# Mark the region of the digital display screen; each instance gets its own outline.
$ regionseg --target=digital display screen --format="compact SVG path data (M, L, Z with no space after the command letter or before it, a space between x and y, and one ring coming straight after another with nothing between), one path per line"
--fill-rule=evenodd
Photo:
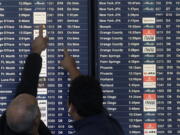
M113 0L109 1L103 0L97 0L96 4L97 6L97 19L96 23L97 28L96 32L97 36L97 56L98 62L96 67L97 73L104 91L104 104L109 112L121 123L126 134L127 135L178 135L180 132L179 128L180 126L179 117L180 113L179 106L179 97L180 91L179 87L180 79L179 65L180 59L179 55L180 43L180 24L179 26L180 18L180 1L176 0L172 1L168 0L165 1L161 0Z
M39 25L43 24L45 27L43 32L44 36L48 35L49 39L48 47L41 55L43 60L42 65L42 69L40 75L38 93L38 101L42 115L42 119L46 125L50 128L52 134L57 135L61 134L66 135L75 133L69 122L73 121L68 116L67 107L68 85L69 82L68 75L60 65L60 62L63 58L63 49L68 48L69 53L75 58L79 70L84 74L89 74L89 69L88 64L89 60L88 29L88 8L88 0L82 0L44 0L39 1L35 0L0 0L0 115L4 112L8 104L14 96L16 86L20 80L21 73L27 56L30 53L32 40L38 36Z

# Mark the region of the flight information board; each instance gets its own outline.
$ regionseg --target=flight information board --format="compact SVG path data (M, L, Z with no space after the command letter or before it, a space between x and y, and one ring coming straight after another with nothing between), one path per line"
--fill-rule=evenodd
M103 88L104 97L104 105L110 113L113 116L121 123L126 135L176 135L180 134L180 106L179 108L180 100L180 53L180 0L107 0L11 0L0 0L0 115L5 111L8 104L13 97L17 83L20 81L20 77L26 57L30 54L31 43L34 38L38 36L38 26L43 23L44 27L44 36L48 35L49 39L49 48L42 53L43 64L40 76L38 92L38 101L42 114L42 119L54 135L66 135L75 134L71 124L72 120L68 117L67 108L67 101L69 81L67 73L58 65L63 58L63 49L67 47L71 55L75 57L78 67L82 74L87 74L91 75L91 71L95 71L96 75L99 79ZM96 60L92 61L95 56Z
M48 34L49 40L49 48L42 53L43 63L39 81L38 96L38 101L42 115L42 119L50 129L54 135L64 135L73 134L74 131L69 123L72 121L68 116L67 110L68 76L60 66L60 62L63 58L63 49L67 48L71 55L75 57L77 65L80 70L83 74L88 74L89 70L88 64L89 60L88 37L88 0L16 0L0 0L0 115L3 113L14 94L16 85L20 80L21 72L26 58L30 52L31 41L38 36L38 28L40 24L45 25L44 32L44 36Z
M117 118L122 125L126 135L176 135L180 134L180 123L179 119L180 113L179 100L180 91L179 87L180 83L180 64L179 66L180 58L179 52L180 48L180 24L179 26L180 18L180 1L178 0L131 0L97 0L96 4L97 8L96 30L97 38L97 70L98 78L100 79L104 92L104 104L112 115Z

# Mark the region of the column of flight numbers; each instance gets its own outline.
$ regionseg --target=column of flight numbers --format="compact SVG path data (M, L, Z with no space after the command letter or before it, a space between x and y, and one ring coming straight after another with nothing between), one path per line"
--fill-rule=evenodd
M164 2L160 0L156 2L156 19L157 37L156 42L157 50L156 54L157 72L157 102L157 119L158 129L157 133L160 134L173 134L172 126L173 118L172 120L173 112L172 104L173 106L172 98L173 82L174 78L173 80L173 66L174 60L172 52L173 51L175 46L173 44L174 33L172 29L174 24L173 12L173 3L169 1Z
M49 51L49 55L54 62L54 65L50 68L52 72L54 72L52 76L53 79L51 79L53 84L55 84L55 88L53 91L56 100L54 100L54 106L56 109L56 113L55 111L56 117L56 123L53 123L56 125L56 129L52 129L56 131L55 134L66 134L67 126L67 119L66 102L66 98L67 94L64 94L68 91L65 88L67 84L67 82L64 78L63 80L65 74L59 64L60 64L60 60L64 59L63 58L63 49L65 41L65 37L66 37L64 33L65 27L64 20L66 19L64 9L66 8L66 4L65 1L59 1L61 2L54 1L50 1L48 2L47 3L48 7L47 8L49 14L47 15L49 16L48 20L49 24L48 26L50 31L49 32L52 38L50 45L51 47L51 54ZM52 81L54 80L55 82Z
M55 5L54 1L45 1L46 8L45 12L46 16L46 27L47 35L49 39L47 51L47 82L46 88L47 86L48 102L48 109L47 107L48 113L48 126L53 134L56 135L58 131L58 125L57 127L58 122L57 117L57 100L56 102L57 96L57 88L56 69L57 65L56 58L57 53L55 48L56 46L56 37L55 18L56 13L55 7L56 3Z
M42 61L42 66L41 71L39 76L40 76L38 87L38 96L37 94L38 103L41 113L41 118L44 123L48 126L51 121L49 123L48 114L48 100L50 96L48 94L47 73L47 49L41 53ZM47 34L46 33L47 15L46 10L46 3L43 1L38 1L34 0L33 2L32 0L32 12L33 16L32 21L32 28L33 34L32 39L35 39L38 35L39 37L39 26L42 25L44 26L43 32L43 36L44 38Z
M166 49L166 48L169 43L164 42L162 41L166 41L168 34L168 32L166 35L166 21L163 16L167 15L164 9L166 8L165 4L159 1L160 2L157 2L156 14L157 26L157 61L156 59L157 67L157 72L158 76L157 81L157 88L158 100L157 104L158 110L157 114L158 118L157 117L158 129L158 133L161 134L165 134L167 133L166 126L167 126L166 117L162 117L167 115L166 110L167 112L167 80L166 80L169 75L166 74L170 74L169 73L167 69L166 70L165 59L162 58L167 56L163 56L167 54ZM161 49L163 49L163 51L158 51ZM159 75L159 73L162 73L163 71L163 74ZM158 4L162 3L161 4L161 5ZM163 82L166 81L166 83Z
M56 13L55 12L55 5L53 1L46 1L46 14L47 18L46 22L47 22L46 26L47 30L47 34L49 39L47 53L47 78L48 96L48 127L50 127L52 134L57 134L57 113L56 100L57 96L56 91L57 87L56 80L56 69L55 71L56 65L56 52L54 47L57 45L55 43L56 39L55 31L56 33L55 24L54 20L55 21L54 17Z

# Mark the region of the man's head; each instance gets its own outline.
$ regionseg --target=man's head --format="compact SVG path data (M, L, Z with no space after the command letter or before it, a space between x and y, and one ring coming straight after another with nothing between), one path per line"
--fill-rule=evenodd
M69 89L69 112L73 119L78 120L83 117L87 117L95 115L101 113L103 110L103 100L102 91L101 87L99 83L95 78L87 76L83 76L81 75L73 80Z
M28 94L22 94L18 96L10 103L10 104L7 109L6 115L8 125L11 130L17 133L27 133L36 132L33 130L37 130L36 126L37 127L38 127L40 119L40 111L38 106L37 101L35 97Z

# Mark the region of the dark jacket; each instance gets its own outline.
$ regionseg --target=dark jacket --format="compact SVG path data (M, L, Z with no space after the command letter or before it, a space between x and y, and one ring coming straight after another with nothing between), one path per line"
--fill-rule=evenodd
M26 61L22 75L21 80L21 81L18 86L17 85L15 97L23 93L32 94L30 95L37 96L37 89L38 85L39 75L41 69L42 63L42 58L37 54L33 53L31 54L30 54L26 60ZM4 113L0 119L0 135L22 135L22 134L17 134L10 130L7 124L6 119L6 115L4 111ZM51 135L50 131L49 130L41 120L41 122L39 128L39 135ZM25 134L23 133L23 135L28 135L29 134Z
M93 116L90 117L74 122L73 125L76 131L77 135L124 135L123 131L121 127L118 122L114 119L112 117L108 116L108 114L103 113L95 116Z

